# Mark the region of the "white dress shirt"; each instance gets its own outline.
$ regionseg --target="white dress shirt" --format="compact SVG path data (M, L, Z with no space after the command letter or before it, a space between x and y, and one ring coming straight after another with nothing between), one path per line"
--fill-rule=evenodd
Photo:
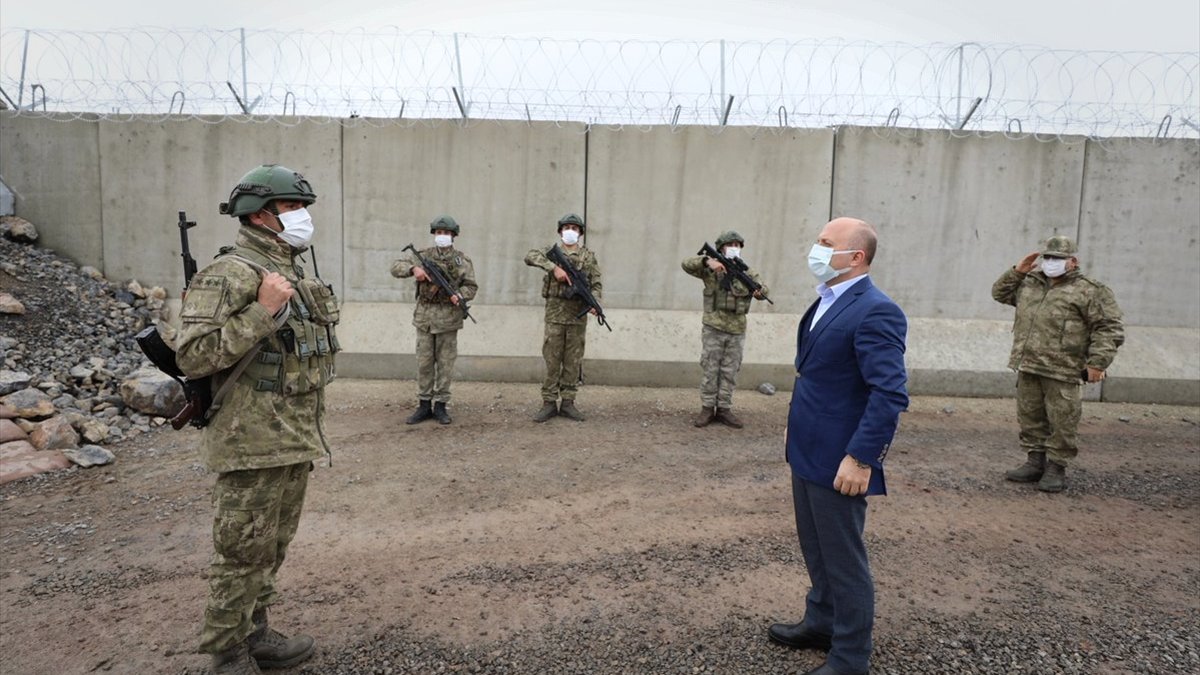
M834 303L850 288L855 284L869 276L869 274L865 274L829 287L824 282L816 286L816 291L820 297L820 301L813 315L810 327L810 331L815 328L819 320Z

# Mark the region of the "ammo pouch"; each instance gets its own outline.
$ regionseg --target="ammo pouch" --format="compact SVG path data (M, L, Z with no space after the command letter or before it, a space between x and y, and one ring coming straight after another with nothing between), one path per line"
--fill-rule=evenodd
M738 295L737 290L745 291L746 290L740 283L733 281L732 290L727 291L719 285L712 287L706 287L704 291L705 303L713 311L723 311L738 314L748 314L750 310L752 297L749 293Z
M337 325L340 317L340 311L337 304L337 299L331 288L319 279L313 278L300 279L295 287L308 311L310 319L318 325L325 326Z

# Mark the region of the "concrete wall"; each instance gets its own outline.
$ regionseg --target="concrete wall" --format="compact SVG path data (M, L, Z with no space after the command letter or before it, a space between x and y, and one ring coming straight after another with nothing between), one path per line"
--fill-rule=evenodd
M178 210L201 223L192 233L193 253L202 265L233 236L234 221L215 212L241 174L262 161L276 161L305 172L320 196L314 208L320 269L345 301L340 371L347 376L412 377L412 281L392 279L388 268L406 243L429 246L428 222L446 212L463 224L458 246L473 258L481 288L473 312L480 322L459 334L458 378L535 382L542 376L540 273L521 263L529 248L551 244L559 215L581 211L589 223L587 244L596 251L605 273L605 302L614 331L590 327L586 376L593 383L695 386L698 381L700 283L681 272L679 262L724 229L738 229L747 239L746 256L773 290L774 307L757 302L750 319L741 385L771 381L790 388L795 325L814 296L804 260L811 242L829 215L858 215L878 224L882 243L873 276L910 314L909 364L913 393L1010 396L1014 377L1006 369L1012 310L990 300L993 279L1053 232L1075 236L1086 269L1113 287L1130 324L1126 343L1103 386L1087 387L1089 399L1200 403L1200 266L1195 265L1200 227L1200 144L1194 141L1097 141L965 136L936 131L854 128L815 130L680 128L620 129L547 124L437 122L406 125L300 118L291 126L230 121L59 121L0 114L0 174L18 195L17 213L38 224L46 244L117 279L131 278L179 291Z

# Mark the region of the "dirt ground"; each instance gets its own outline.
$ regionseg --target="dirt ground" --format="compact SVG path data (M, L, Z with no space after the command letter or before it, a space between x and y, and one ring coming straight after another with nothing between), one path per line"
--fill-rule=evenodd
M306 512L279 581L286 598L271 614L284 633L302 629L318 638L318 654L294 672L399 673L452 672L798 672L821 662L818 654L775 648L764 637L768 623L799 619L808 582L796 544L782 444L788 396L740 392L734 400L747 428L691 427L699 396L694 390L586 387L578 400L587 422L558 418L539 426L528 419L539 403L536 385L456 383L452 426L403 424L415 401L412 381L341 381L331 387L327 422L334 460L313 473ZM1012 400L914 398L888 459L889 496L871 500L867 539L878 588L874 672L1155 673L1200 672L1200 413L1196 408L1087 403L1081 430L1083 450L1063 495L1048 495L1001 480L1002 471L1020 462ZM202 575L211 548L210 477L194 455L199 432L166 429L117 448L114 465L28 479L0 487L0 673L200 673L208 659L194 652L206 588Z

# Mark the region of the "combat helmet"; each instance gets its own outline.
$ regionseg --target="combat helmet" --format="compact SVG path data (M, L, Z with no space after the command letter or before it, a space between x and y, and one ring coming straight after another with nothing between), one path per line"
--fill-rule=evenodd
M736 242L743 246L744 246L745 242L744 238L737 232L733 230L727 230L719 235L715 243L715 247L719 250L724 246L731 243Z
M1050 236L1045 242L1041 254L1044 257L1070 258L1075 256L1077 250L1074 242L1068 237L1061 235Z
M233 188L228 201L220 204L220 213L236 217L246 216L262 209L270 202L276 200L291 200L301 202L307 205L314 203L317 198L310 184L300 173L276 164L266 164L253 169L243 176L237 185Z
M438 229L449 231L455 236L459 236L460 228L455 219L448 215L440 215L430 223L430 233L434 233Z
M557 221L557 231L561 233L563 226L568 224L578 226L582 235L586 230L586 226L582 218L578 215L574 213L567 213Z

